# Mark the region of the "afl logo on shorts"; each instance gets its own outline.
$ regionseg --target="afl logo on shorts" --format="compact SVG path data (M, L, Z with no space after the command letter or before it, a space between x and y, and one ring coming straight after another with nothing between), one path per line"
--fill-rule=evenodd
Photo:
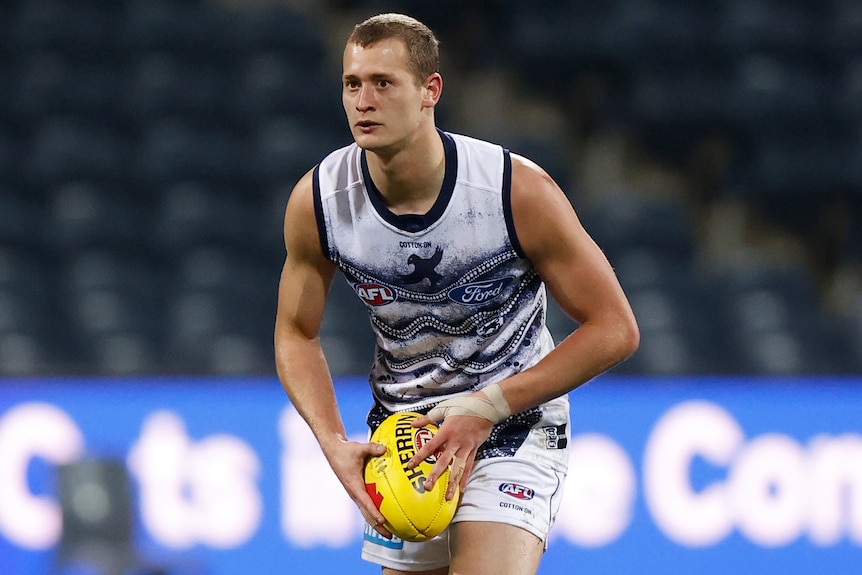
M515 498L523 500L531 500L534 496L534 489L515 483L508 482L500 484L499 491Z
M366 303L372 306L379 306L394 302L396 297L392 289L381 284L370 283L358 284L353 287L358 296Z

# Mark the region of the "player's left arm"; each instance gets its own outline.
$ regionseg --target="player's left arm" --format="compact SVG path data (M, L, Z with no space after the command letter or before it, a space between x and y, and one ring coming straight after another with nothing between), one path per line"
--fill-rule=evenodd
M524 158L513 155L512 210L518 240L526 256L531 260L556 302L579 326L554 350L533 367L503 382L501 388L512 412L517 413L569 392L629 357L638 348L640 336L636 320L627 298L607 258L585 229L568 199L549 175L537 165Z
M633 312L612 268L604 254L585 230L568 199L551 177L536 164L520 156L512 155L512 178L511 203L516 234L524 255L530 259L557 303L579 326L551 352L532 367L502 381L496 389L476 392L470 396L449 400L455 409L449 411L437 435L416 456L416 461L440 449L439 468L433 470L429 478L432 485L449 461L453 461L453 481L465 486L478 448L487 438L493 425L512 413L518 413L571 391L630 356L639 345L639 331ZM432 413L432 417L417 420L413 425L422 425L440 416Z

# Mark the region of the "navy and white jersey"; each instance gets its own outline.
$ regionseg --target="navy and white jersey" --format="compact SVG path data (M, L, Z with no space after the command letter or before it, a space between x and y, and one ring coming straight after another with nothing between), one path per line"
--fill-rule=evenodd
M398 215L389 211L370 177L365 152L353 144L329 154L314 170L315 211L323 252L338 266L359 298L367 307L376 340L375 356L369 379L376 402L386 411L424 410L450 396L470 393L534 365L553 348L553 339L545 326L546 289L531 262L523 255L514 228L510 203L511 161L507 150L491 143L440 131L445 151L445 176L438 199L425 215ZM531 417L541 418L539 409Z

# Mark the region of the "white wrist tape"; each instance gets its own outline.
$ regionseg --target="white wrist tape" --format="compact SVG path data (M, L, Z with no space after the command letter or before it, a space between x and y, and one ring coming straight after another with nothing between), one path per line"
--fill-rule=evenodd
M447 416L462 415L480 417L497 424L508 418L511 414L510 407L503 394L498 384L492 384L482 389L488 399L483 398L473 395L449 399L442 402L429 411L427 415L433 421L443 421Z

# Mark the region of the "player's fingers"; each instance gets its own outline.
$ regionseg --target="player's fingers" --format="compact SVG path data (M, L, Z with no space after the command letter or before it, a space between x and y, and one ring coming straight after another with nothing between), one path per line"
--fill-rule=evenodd
M437 460L426 478L424 483L425 488L429 490L433 488L439 478L447 469L454 456L454 451L446 451L437 456Z
M454 498L456 489L463 491L462 484L466 483L466 461L462 458L454 456L453 457L450 464L450 476L445 497L448 501Z
M360 506L359 508L364 520L373 527L383 523L382 518L378 518L376 514L372 511L364 506Z
M465 463L464 470L459 483L459 488L462 494L465 491L468 480L473 468L475 462L474 455L469 457L468 457Z
M393 536L384 526L384 521L383 517L376 508L372 510L361 505L359 508L364 520L382 536L389 539Z
M417 428L426 426L435 422L429 419L426 415L422 415L416 419L411 423L412 426Z
M445 440L439 433L424 444L408 461L407 465L408 469L412 469L418 465L421 462L436 454L441 448Z

